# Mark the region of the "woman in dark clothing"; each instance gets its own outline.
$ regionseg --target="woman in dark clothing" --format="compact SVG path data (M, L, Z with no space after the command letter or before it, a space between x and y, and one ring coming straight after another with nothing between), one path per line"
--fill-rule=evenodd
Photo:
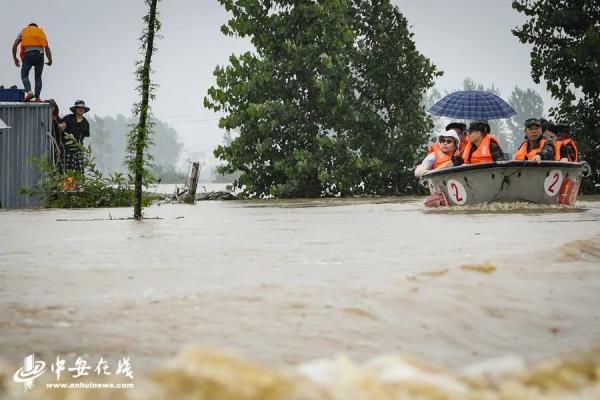
M72 113L64 117L61 125L64 131L64 135L71 134L80 145L83 145L84 138L90 136L89 125L88 121L83 115L91 109L86 106L84 101L78 100L70 109ZM71 143L66 138L65 143L65 166L66 170L72 170L83 174L84 170L84 154L82 149L77 144Z
M62 126L62 121L59 115L59 108L54 98L47 101L50 103L52 111L52 135L53 141L52 145L54 152L54 163L55 167L58 172L64 172L64 143L61 126Z

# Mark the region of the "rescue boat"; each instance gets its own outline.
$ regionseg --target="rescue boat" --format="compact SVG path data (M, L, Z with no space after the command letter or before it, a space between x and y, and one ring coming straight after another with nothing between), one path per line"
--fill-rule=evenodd
M578 196L581 180L591 172L589 165L585 162L571 162L543 161L539 163L532 161L514 161L509 161L463 165L449 168L433 170L425 174L421 179L421 184L430 189L431 195L425 202L426 207L455 206L460 206L496 202L526 202L540 204L574 206Z

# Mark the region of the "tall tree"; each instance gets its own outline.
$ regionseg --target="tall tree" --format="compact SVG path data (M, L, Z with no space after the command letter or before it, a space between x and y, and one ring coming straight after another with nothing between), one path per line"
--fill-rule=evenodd
M507 101L517 113L507 121L508 130L506 134L511 136L508 139L509 147L505 151L513 153L523 140L524 130L524 123L527 118L534 118L543 117L544 113L544 103L542 97L535 91L531 89L522 90L516 85Z
M591 181L584 181L584 189L589 192L600 192L600 110L600 32L600 3L596 0L520 0L512 2L512 7L527 16L528 21L511 31L522 43L532 45L531 58L532 78L537 84L543 79L549 92L559 105L550 110L550 115L560 122L570 124L580 148L582 156L591 166L593 175Z
M128 167L134 178L135 191L134 206L134 217L137 221L142 219L142 188L144 176L148 174L146 167L151 159L147 152L148 147L152 142L150 138L152 127L150 105L150 100L154 98L154 90L155 86L151 81L151 67L152 57L155 50L154 42L155 36L160 29L160 23L157 17L157 4L159 0L145 0L148 7L148 14L143 18L146 27L140 39L141 43L141 48L145 53L144 60L137 63L137 69L136 74L141 98L140 103L134 104L133 114L139 118L137 125L130 133L128 147L129 152Z
M205 101L205 107L226 113L219 126L240 132L230 145L218 146L214 155L227 163L219 170L223 173L241 172L237 185L246 187L247 194L285 196L318 196L324 193L347 194L361 190L380 193L404 190L415 182L410 172L420 145L426 141L432 120L424 113L421 97L438 73L430 61L416 50L405 18L389 1L335 0L297 0L249 1L218 0L233 16L221 30L226 34L250 38L257 51L230 57L230 65L215 69L216 86L210 88Z

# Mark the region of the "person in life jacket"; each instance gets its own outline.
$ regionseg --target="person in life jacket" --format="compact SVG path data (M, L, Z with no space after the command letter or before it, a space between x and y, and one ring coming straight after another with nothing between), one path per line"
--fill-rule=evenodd
M571 138L569 126L560 124L556 126L557 141L555 142L556 152L560 157L560 161L579 162L579 153L578 148L574 140Z
M459 155L461 155L464 148L468 142L467 134L466 129L466 124L457 122L452 122L445 127L446 132L453 130L458 134L460 140L459 149ZM434 143L429 146L428 153L432 152L439 148L439 143Z
M555 155L554 159L557 161L579 162L579 153L575 143L569 136L570 132L568 126L564 125L557 125L550 122L544 134L544 138L551 140L554 144L555 150ZM559 131L562 131L563 138L564 142L559 139Z
M555 160L555 148L552 141L543 137L542 132L542 125L540 120L536 118L530 118L525 121L525 127L524 131L526 140L523 142L514 155L514 160L532 160L538 162L538 163L543 160Z
M419 166L415 170L415 176L419 178L423 176L427 172L434 169L446 168L462 164L462 159L458 155L458 151L460 140L456 131L451 129L451 130L441 133L438 139L439 143L430 147L431 150L427 156Z
M504 161L504 154L498 142L494 136L490 134L490 125L485 121L475 121L469 125L468 134L469 143L466 146L463 152L462 157L465 164L474 164L500 161Z
M468 139L467 128L466 124L457 122L452 122L445 127L445 131L453 130L457 133L460 139L459 150L461 154L468 143Z
M53 61L51 52L45 32L36 23L32 23L21 30L13 44L12 51L14 62L17 67L21 66L21 78L26 92L25 101L29 101L35 97L39 102L42 86L42 73L44 65L44 53L48 59L47 65L51 66ZM32 67L34 68L35 82L35 95L31 90L31 84L29 80L29 73ZM20 44L21 48L21 53L22 66L17 57L17 49Z

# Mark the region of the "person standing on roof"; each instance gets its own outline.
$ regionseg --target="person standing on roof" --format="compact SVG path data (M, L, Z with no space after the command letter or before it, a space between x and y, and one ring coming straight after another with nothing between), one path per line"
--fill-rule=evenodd
M468 135L469 142L466 146L462 154L462 158L466 164L473 164L495 162L504 160L504 154L496 138L490 134L490 125L485 121L477 121L469 124Z
M532 160L538 162L544 160L548 161L555 160L555 148L552 141L543 137L542 132L542 124L540 120L536 118L530 118L525 121L525 140L514 155L514 160Z
M17 67L21 66L21 78L26 92L25 101L30 101L35 97L39 102L42 86L42 73L44 65L44 53L48 59L47 65L51 67L53 60L52 55L45 32L36 23L32 23L22 29L15 40L12 49L14 62ZM34 68L35 82L35 95L31 89L31 84L29 78L29 74L32 67ZM17 49L20 43L21 48L20 55L22 62L22 66L17 57Z

